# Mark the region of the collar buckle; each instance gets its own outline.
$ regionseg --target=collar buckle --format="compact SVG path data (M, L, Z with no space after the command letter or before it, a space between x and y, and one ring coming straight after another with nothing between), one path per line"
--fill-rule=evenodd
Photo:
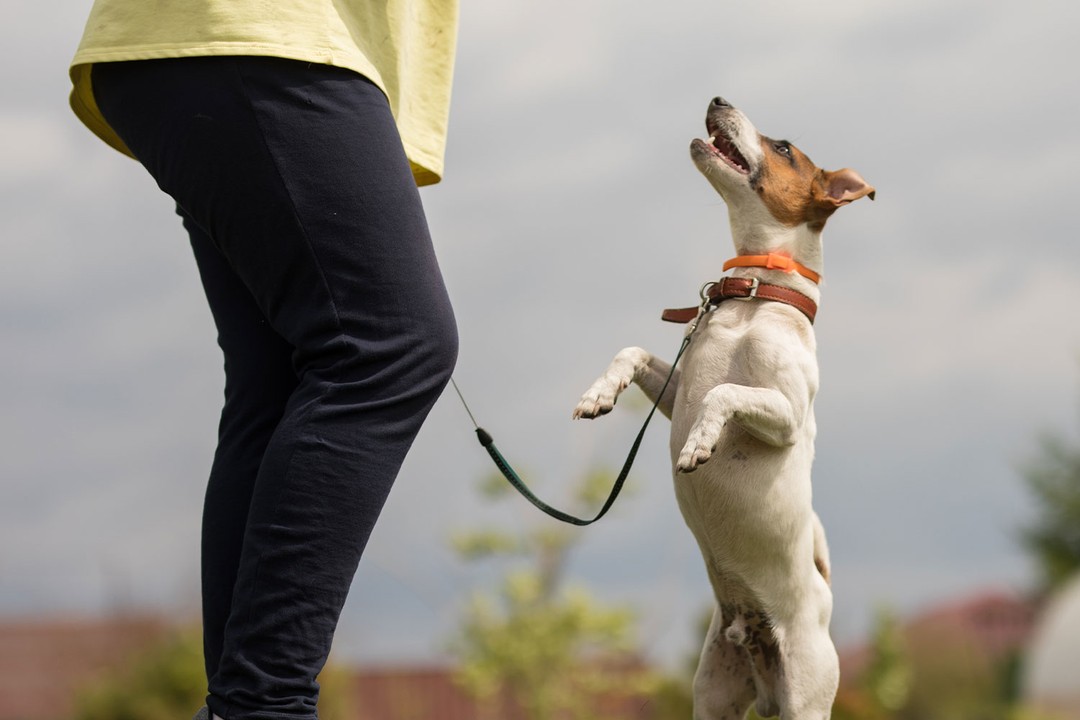
M760 279L756 277L746 278L752 281L747 291L747 295L743 296L731 296L730 299L745 301L753 300L757 297L760 284Z

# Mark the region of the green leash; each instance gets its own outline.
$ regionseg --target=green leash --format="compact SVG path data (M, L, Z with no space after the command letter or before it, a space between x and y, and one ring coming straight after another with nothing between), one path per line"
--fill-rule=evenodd
M578 526L587 526L597 521L607 513L620 493L632 466L649 424L674 375L678 363L688 346L701 318L708 311L709 301L702 289L702 304L697 315L685 336L665 381L654 403L632 445L628 455L607 499L596 516L590 519L579 518L552 507L538 498L528 487L497 448L490 433L479 426L455 381L451 378L452 384L474 425L479 442L489 454L497 468L515 489L536 507L550 516L563 522Z

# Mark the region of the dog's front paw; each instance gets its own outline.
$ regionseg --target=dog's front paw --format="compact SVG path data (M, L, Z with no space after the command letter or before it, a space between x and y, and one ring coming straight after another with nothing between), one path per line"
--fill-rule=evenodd
M613 409L618 395L629 385L630 379L616 377L606 374L595 382L583 395L573 412L572 419L592 419L608 413Z
M620 351L603 374L584 394L573 412L573 419L594 418L607 413L613 409L618 395L630 385L639 369L647 365L651 356L645 350L635 347L629 347Z
M681 473L691 473L710 459L719 441L720 435L723 428L723 424L701 422L694 427L682 449L676 463L676 470Z

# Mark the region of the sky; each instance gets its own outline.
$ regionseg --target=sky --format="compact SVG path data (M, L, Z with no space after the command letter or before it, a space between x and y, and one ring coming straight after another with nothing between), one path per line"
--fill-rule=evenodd
M1020 474L1046 431L1078 439L1080 259L1071 211L1077 203L1079 6L1064 2L700 2L469 0L463 3L445 180L421 192L459 325L461 349L455 377L477 418L544 499L566 506L576 480L596 467L618 468L648 407L629 398L599 422L570 421L576 400L620 348L634 344L673 357L683 328L659 322L660 309L690 305L732 252L725 206L688 159L689 140L704 135L705 106L717 94L736 104L767 135L789 138L824 168L853 167L877 188L877 199L844 207L826 227L823 300L816 324L821 372L813 501L829 535L834 575L833 634L841 645L860 641L881 606L909 615L943 600L986 590L1024 591L1036 575L1017 538L1034 511ZM214 331L180 222L143 169L98 141L69 111L67 69L91 2L6 0L0 32L0 458L0 618L147 610L188 618L198 610L198 524L224 384ZM446 393L417 438L358 571L334 647L340 658L367 664L444 663L449 639L472 593L490 591L500 569L467 565L454 556L449 539L467 529L537 527L551 522L518 497L491 504L475 490L492 469L455 394ZM640 646L656 662L673 663L696 652L698 619L711 603L700 557L674 503L663 418L647 435L625 495L603 521L578 532L567 581L637 614Z

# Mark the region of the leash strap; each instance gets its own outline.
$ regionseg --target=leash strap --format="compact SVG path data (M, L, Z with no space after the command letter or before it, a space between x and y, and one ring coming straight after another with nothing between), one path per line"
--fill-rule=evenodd
M615 481L607 499L598 513L591 519L579 518L552 507L538 498L528 487L497 448L491 435L478 425L467 405L466 410L473 422L479 442L489 454L497 468L516 490L541 511L560 521L577 526L587 526L597 521L607 513L620 493L633 464L647 428L673 376L678 363L687 347L697 326L696 320L685 336L667 377L654 403L632 445L621 471ZM703 303L702 307L698 310L698 320L705 313L707 305ZM454 387L464 404L466 404L455 382Z
M587 526L601 519L609 510L622 490L650 422L673 377L679 361L688 347L701 319L713 306L726 299L734 298L748 300L758 298L780 302L796 307L813 323L818 308L811 299L793 290L780 286L762 283L756 278L742 278L726 277L717 282L706 283L699 292L701 303L698 307L665 310L661 319L673 322L690 324L673 362L669 373L629 451L628 455L607 499L598 513L591 519L579 518L552 507L537 497L528 487L498 449L491 434L479 426L455 381L451 377L451 382L474 425L478 441L487 452L500 472L516 490L536 507L553 518L577 526ZM746 260L768 262L766 267L797 271L809 277L803 270L809 270L788 258L771 253L767 256L747 256ZM739 266L751 264L737 260L728 262Z

